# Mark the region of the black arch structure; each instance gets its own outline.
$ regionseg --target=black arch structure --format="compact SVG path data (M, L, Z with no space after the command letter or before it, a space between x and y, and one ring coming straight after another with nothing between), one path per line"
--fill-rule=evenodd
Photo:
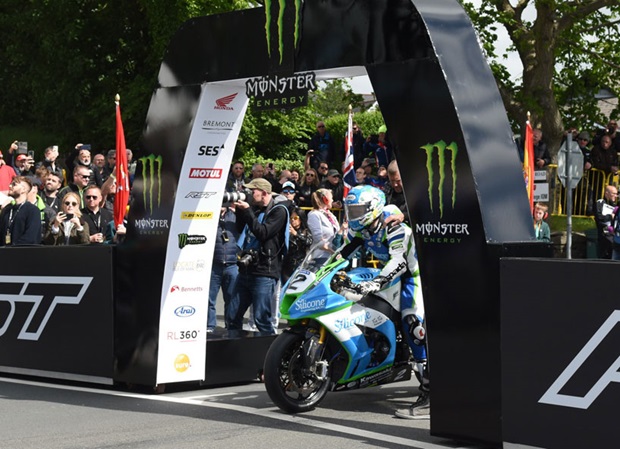
M161 155L164 161L159 182L173 191L179 175L203 83L309 71L332 71L336 76L340 68L363 67L369 75L396 150L418 244L428 321L433 392L431 432L437 435L482 441L493 444L501 443L500 333L499 314L499 260L501 256L546 254L547 247L536 244L521 170L505 113L493 76L480 50L472 25L456 0L305 0L296 29L295 0L287 0L283 28L271 22L271 57L268 52L263 8L189 20L174 36L159 72L159 85L152 98L142 141L144 154ZM136 202L129 215L129 244L119 249L117 339L123 346L118 349L117 379L153 381L153 348L156 344L161 283L157 281L164 264L167 234L142 234L134 224L141 220L170 220L174 196L163 194L155 208L140 201L145 188L140 167L134 187ZM278 2L267 2L274 18L279 14ZM148 284L135 279L152 279Z

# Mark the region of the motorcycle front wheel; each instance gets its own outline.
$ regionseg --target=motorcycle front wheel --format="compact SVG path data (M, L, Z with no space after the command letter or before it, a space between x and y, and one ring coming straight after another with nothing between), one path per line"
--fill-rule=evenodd
M328 390L330 382L329 376L322 380L318 379L316 375L304 369L303 358L303 350L304 336L289 332L284 332L272 343L267 353L264 364L264 379L267 392L272 401L282 410L289 413L299 413L312 410L322 401ZM326 360L325 353L320 360Z

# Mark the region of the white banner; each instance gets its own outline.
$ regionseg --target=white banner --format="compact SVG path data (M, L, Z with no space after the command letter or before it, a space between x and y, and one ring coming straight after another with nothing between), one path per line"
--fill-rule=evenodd
M226 180L237 140L248 103L244 86L226 86L215 84L204 84L202 88L201 98L184 158L176 195L168 242L161 299L158 358L156 384L200 380L204 379L206 363L206 330L210 276L216 233Z
M549 200L549 184L547 183L534 183L534 201L537 202L548 202Z

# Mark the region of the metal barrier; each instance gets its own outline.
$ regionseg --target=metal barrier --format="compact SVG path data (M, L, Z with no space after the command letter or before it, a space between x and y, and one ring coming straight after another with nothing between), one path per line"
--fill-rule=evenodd
M595 214L595 207L596 201L604 196L605 187L608 185L618 186L619 180L618 174L607 173L598 169L592 168L585 172L581 180L577 185L573 192L572 211L572 215L579 216L591 216ZM557 164L549 164L547 171L549 178L550 208L550 213L556 215L566 214L566 191L557 176Z

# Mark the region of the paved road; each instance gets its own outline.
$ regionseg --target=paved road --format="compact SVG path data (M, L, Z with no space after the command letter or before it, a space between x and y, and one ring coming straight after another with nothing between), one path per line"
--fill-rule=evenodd
M167 390L165 394L156 395L151 392L72 383L50 382L40 379L4 376L0 374L0 449L113 448L151 449L158 448L297 449L316 447L333 448L419 448L424 449L481 448L429 436L429 421L402 420L393 417L393 410L409 404L416 387L414 381L349 392L329 393L319 408L306 414L292 416L281 413L271 402L261 383L206 389Z

